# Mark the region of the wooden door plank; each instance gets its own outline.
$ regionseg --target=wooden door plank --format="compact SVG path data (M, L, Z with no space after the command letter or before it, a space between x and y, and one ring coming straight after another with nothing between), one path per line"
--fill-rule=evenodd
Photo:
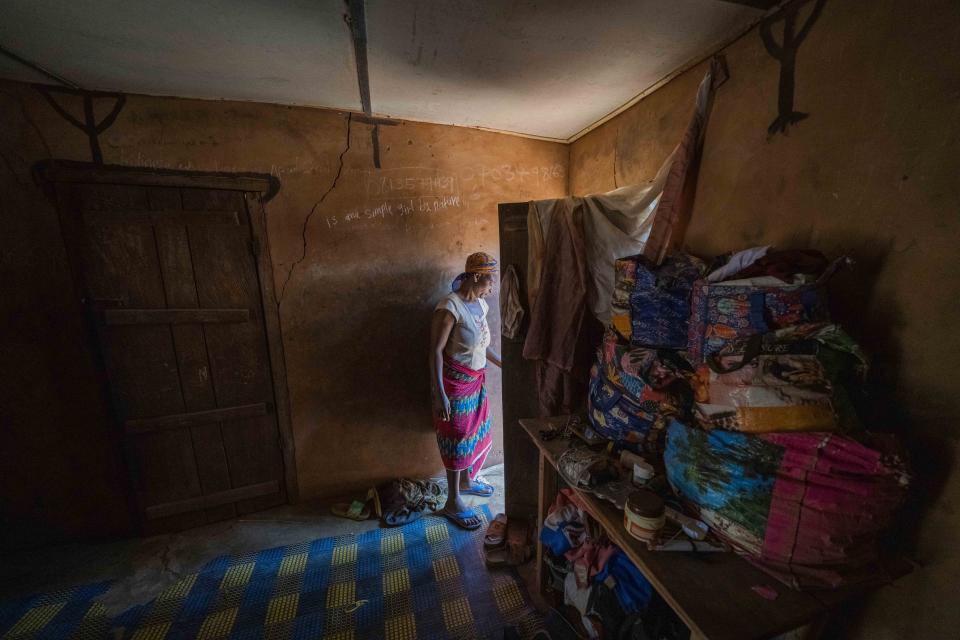
M146 514L148 518L153 519L172 516L181 513L218 506L253 498L275 494L279 494L281 488L278 481L274 480L240 487L208 495L185 500L154 505L147 507Z
M177 208L152 210L148 209L89 210L83 212L84 223L91 225L126 223L133 223L157 226L158 225L231 225L236 226L240 224L239 212L235 211L187 211Z
M104 325L99 332L120 422L137 417L182 413L185 407L178 375L178 365L169 326ZM88 283L87 298L95 308L104 300L118 300L125 306L136 308L164 308L166 301L153 227L142 224L124 224L83 227L83 267ZM141 526L146 525L143 508L147 505L191 498L202 493L190 433L181 431L162 431L127 443L131 471L140 507ZM149 206L146 189L141 186L103 185L79 185L77 211L141 209ZM186 514L167 523L175 529L204 523L203 514Z
M125 308L121 309L105 309L102 313L105 324L110 325L184 324L239 323L247 322L250 318L250 310L242 308L220 309L206 308L202 309L176 308L140 309Z
M283 477L275 415L264 416L224 421L222 427L224 445L231 471L231 477L234 485L240 485L261 482L271 479L282 481ZM286 499L285 490L282 495L250 499L236 504L239 513L249 513L261 510L283 503Z
M267 415L269 407L266 403L255 403L251 404L186 413L175 414L150 418L144 418L128 420L125 424L126 433L133 435L165 430L187 428L211 423L250 417Z
M271 254L262 194L249 192L245 196L248 217L255 250L255 257L270 360L275 402L275 413L280 435L286 489L288 500L295 503L299 498L295 445L292 424L284 351L278 306L276 298Z
M162 326L133 327L108 325L101 334L112 385L117 396L121 420L137 416L179 413L184 407L179 385L175 355L169 329ZM87 228L83 242L83 267L87 283L87 299L95 309L103 300L120 301L124 306L136 308L164 308L166 301L153 228L143 225L118 225L109 227ZM80 187L82 206L87 209L146 205L145 189L140 188L93 185Z
M557 472L543 453L539 454L538 474L539 480L538 485L537 530L538 534L536 539L539 540L539 532L548 514L548 509L556 499L558 488ZM536 574L537 588L541 595L546 596L549 572L544 565L543 545L538 542L536 557Z
M171 324L170 329L174 342L185 409L189 412L197 413L216 409L217 405L212 383L203 324ZM154 227L168 306L196 310L198 303L193 263L190 250L189 231L186 225L165 224ZM208 415L206 422L192 424L189 428L202 494L208 495L228 490L232 487L221 431L220 417ZM180 208L182 204L179 188L158 188L149 189L150 208L174 210ZM233 517L236 513L235 505L231 503L204 509L207 522L213 522Z
M172 322L170 328L174 341L184 402L186 411L197 411L217 408L210 377L203 327L198 324ZM178 309L199 311L187 228L182 226L155 227L161 268L168 306ZM155 189L150 191L151 205L164 203L170 200L179 204L179 190Z
M241 226L234 228L189 227L197 285L198 301L201 308L248 308L251 312L250 322L240 324L213 324L204 326L214 388L219 406L244 404L257 400L272 402L273 390L257 273L251 248L249 225L245 217ZM283 479L284 475L276 415L270 414L223 422L223 439L233 486ZM241 193L182 190L183 206L187 208L236 208L245 210ZM240 512L258 510L277 503L275 495L244 500L236 506Z

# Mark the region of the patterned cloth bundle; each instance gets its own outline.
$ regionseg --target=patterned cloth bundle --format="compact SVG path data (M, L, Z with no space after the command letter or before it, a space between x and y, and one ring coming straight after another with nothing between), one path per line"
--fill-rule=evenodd
M657 266L638 256L617 260L611 319L592 371L587 415L594 429L623 449L662 456L672 491L740 553L773 576L796 588L830 588L866 580L879 574L878 536L890 525L906 494L910 474L892 438L866 433L855 407L865 401L866 357L854 340L829 318L826 284L847 259L828 260L819 251L758 247L714 259L710 270L702 260L682 253L673 254Z
M759 567L792 587L834 587L867 579L878 572L877 535L890 526L905 495L909 479L903 460L889 441L876 437L861 441L839 434L809 432L749 434L718 430L708 432L673 421L669 428L664 459L670 484L682 498L697 509L700 517L719 535Z

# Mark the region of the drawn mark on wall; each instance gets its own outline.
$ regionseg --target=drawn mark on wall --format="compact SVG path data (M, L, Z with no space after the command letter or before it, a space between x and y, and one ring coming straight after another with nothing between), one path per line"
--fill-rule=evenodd
M779 132L786 134L789 126L795 124L808 117L808 113L794 111L795 67L797 51L821 13L826 0L818 0L803 25L797 30L798 19L801 9L812 0L794 0L763 20L759 30L762 41L769 54L780 62L778 109L778 115L768 128L768 135L772 136ZM783 22L783 36L781 45L777 43L772 32L773 26L779 22Z
M120 93L91 91L66 87L58 87L43 85L36 85L37 89L60 116L75 127L86 133L89 143L93 162L97 164L103 164L103 157L98 138L99 134L107 130L115 121L125 104L126 96ZM67 111L54 97L55 93L64 94L81 97L83 102L84 118L82 122ZM98 98L114 99L114 104L110 112L98 123L94 111L94 101Z

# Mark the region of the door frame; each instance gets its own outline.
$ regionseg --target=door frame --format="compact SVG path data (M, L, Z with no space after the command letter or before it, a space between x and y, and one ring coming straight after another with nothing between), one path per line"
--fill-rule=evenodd
M66 160L46 160L34 164L33 171L35 178L56 206L60 221L61 233L73 277L75 291L83 309L87 308L84 300L86 289L76 246L67 240L78 221L58 202L54 185L59 183L137 185L147 187L195 188L243 192L251 233L251 251L255 259L270 362L276 413L284 470L284 481L288 503L296 503L299 499L295 449L281 325L275 291L275 284L266 217L265 204L277 194L280 188L280 180L270 174L209 172L104 165ZM95 319L85 312L90 338L93 343L100 383L106 397L110 397L108 375L97 336ZM115 406L110 401L110 408L118 434L124 434ZM136 488L131 485L131 499L137 503Z

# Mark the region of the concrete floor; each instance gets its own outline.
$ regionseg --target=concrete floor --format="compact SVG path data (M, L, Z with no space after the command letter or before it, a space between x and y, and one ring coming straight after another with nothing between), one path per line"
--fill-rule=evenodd
M112 617L133 606L150 601L182 576L197 571L212 559L225 554L235 555L327 537L359 533L379 527L378 521L355 522L330 515L329 506L338 500L326 500L287 505L179 533L96 544L73 544L13 554L0 554L0 601L99 581L114 580L114 585L100 600ZM495 493L491 498L464 497L469 505L487 504L493 515L504 511L503 465L495 465L484 470L480 476L495 487Z

